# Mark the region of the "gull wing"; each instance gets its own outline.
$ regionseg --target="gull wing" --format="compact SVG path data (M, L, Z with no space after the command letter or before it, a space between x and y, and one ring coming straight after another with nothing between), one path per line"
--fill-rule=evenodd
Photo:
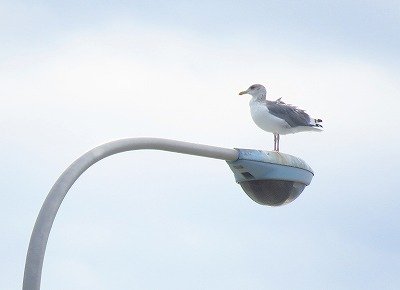
M304 126L312 126L310 123L310 117L305 111L298 108L292 105L281 102L271 101L266 101L266 105L270 113L275 116L286 121L291 127Z

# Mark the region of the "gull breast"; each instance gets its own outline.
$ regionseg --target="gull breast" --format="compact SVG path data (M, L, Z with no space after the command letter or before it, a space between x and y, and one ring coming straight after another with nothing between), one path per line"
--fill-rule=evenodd
M256 125L262 129L268 132L282 134L286 134L290 133L290 128L289 124L285 121L271 114L265 104L260 102L250 102L250 109L252 118Z

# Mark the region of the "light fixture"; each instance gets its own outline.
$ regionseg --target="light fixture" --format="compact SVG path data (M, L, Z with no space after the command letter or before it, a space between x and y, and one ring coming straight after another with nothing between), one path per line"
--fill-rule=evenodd
M299 158L278 152L243 149L231 149L158 138L127 138L103 144L87 152L70 165L62 174L53 186L43 204L36 221L31 237L26 259L23 286L23 290L39 290L43 263L46 247L51 228L59 208L68 191L80 176L84 172L92 165L108 156L127 151L145 149L161 150L218 159L227 161L235 176L236 181L240 184L249 197L260 204L273 206L285 204L295 199L311 181L313 173L310 167Z

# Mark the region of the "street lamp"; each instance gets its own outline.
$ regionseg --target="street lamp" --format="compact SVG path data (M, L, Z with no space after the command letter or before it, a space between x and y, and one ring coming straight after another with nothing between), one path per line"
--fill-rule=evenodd
M225 160L233 172L236 180L242 187L248 196L259 204L275 206L289 203L299 196L305 187L310 183L313 176L313 171L305 162L296 157L278 152L244 149L231 149L171 140L158 138L127 138L103 144L87 152L70 165L61 175L51 189L41 208L32 233L26 259L23 284L23 290L40 290L41 275L45 251L51 228L59 208L68 191L83 172L87 170L90 166L108 156L127 151L145 149L161 150Z

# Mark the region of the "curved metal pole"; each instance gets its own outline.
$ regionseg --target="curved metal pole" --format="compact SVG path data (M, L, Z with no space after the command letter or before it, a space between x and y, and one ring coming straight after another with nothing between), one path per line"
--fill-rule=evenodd
M41 275L46 246L52 225L61 204L68 191L83 172L87 170L90 166L104 158L111 155L126 151L144 149L150 149L167 151L219 159L230 161L234 161L238 159L238 151L231 149L191 143L165 139L155 138L127 138L103 144L91 150L80 157L67 168L58 179L51 189L43 204L36 221L31 237L26 259L23 284L23 290L40 290Z

